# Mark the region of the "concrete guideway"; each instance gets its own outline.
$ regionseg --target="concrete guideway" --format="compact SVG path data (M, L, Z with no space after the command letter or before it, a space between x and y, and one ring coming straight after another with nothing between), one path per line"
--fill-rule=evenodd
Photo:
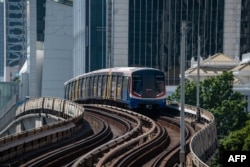
M201 121L199 122L195 122L196 118L196 110L197 110L196 106L186 105L185 106L185 120L190 122L193 125L195 129L199 129L197 133L192 137L189 147L190 147L190 152L188 155L187 160L190 160L189 165L191 166L204 167L208 167L209 165L205 163L216 151L217 147L218 149L218 145L217 130L215 120L213 114L206 110L202 109L200 109L201 117ZM179 106L181 106L177 103L175 102L167 101L168 105L178 110L180 110Z
M39 123L41 127L34 128L30 130L17 133L0 138L0 162L2 162L12 158L17 155L22 154L28 151L34 150L42 146L59 141L75 133L82 127L83 123L83 119L84 109L79 105L70 101L62 99L48 97L44 97L30 100L18 107L15 113L15 120L13 121L18 130L23 123L22 120L28 117L29 119L33 117L50 117L61 118L62 121L57 121L51 124L47 125L43 125L43 123Z
M42 98L29 100L29 101L19 106L16 111L15 116L16 120L28 115L32 114L36 114L38 116L42 116L47 117L52 115L56 118L64 119L72 122L77 126L78 122L72 118L78 118L84 113L84 109L79 105L70 101L62 99L44 97ZM187 158L191 161L190 163L195 166L209 166L204 162L216 151L217 147L217 134L215 122L214 117L211 113L205 110L201 109L201 123L194 122L194 124L199 130L193 137L190 144L190 153ZM185 105L185 114L190 121L195 120L196 114L196 107L194 106ZM20 134L16 134L16 137L12 138L13 139L20 140L25 135ZM178 109L178 105L173 108ZM167 102L170 106L171 102ZM40 132L36 128L35 131ZM70 126L69 128L75 128ZM43 128L44 126L40 127ZM60 130L64 131L63 129Z

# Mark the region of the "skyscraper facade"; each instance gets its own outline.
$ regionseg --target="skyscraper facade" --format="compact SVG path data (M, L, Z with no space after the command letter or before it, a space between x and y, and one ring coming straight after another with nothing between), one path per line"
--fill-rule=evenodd
M179 83L181 44L181 26L182 22L186 22L187 26L186 51L186 69L190 67L190 63L191 57L197 57L198 54L204 58L206 58L216 53L224 53L231 57L240 59L242 54L248 52L250 48L249 39L249 0L145 0L107 0L93 1L87 0L83 1L79 0L74 0L74 51L73 55L74 67L73 71L75 76L85 72L100 68L118 66L144 66L157 68L165 72L167 85L176 85ZM198 39L200 39L200 53L198 53ZM99 47L94 47L97 43ZM103 62L101 66L99 62Z
M241 4L240 6L241 10L240 29L240 58L245 53L246 53L250 52L250 1L248 0L241 0ZM239 9L239 6L238 7Z
M224 1L212 0L214 1L196 1L190 0L186 1L180 0L173 1L169 0L118 0L114 1L110 0L95 1L84 1L76 0L74 3L74 17L75 21L74 27L82 26L81 30L75 28L74 35L74 52L75 63L85 65L85 70L89 65L94 67L81 72L90 71L94 69L103 68L104 66L97 66L95 61L90 60L106 60L106 66L144 66L157 68L166 72L168 84L178 84L179 76L180 41L181 35L180 25L183 20L188 24L187 54L187 65L192 56L197 55L197 44L198 36L201 36L201 56L207 56L222 51L223 33L222 35L223 25L223 8ZM104 49L96 48L91 52L85 53L91 45L91 40L98 41ZM78 55L75 54L82 47L86 48L85 52ZM85 46L79 43L80 34L84 36L81 40L85 40ZM81 7L85 9L83 12L77 12ZM101 10L96 10L93 6L97 5ZM82 67L75 65L75 68L82 69ZM100 24L92 24L98 20ZM85 62L81 61L79 57L83 58ZM98 38L94 37L98 34Z
M106 0L88 0L80 1L82 0L77 0L73 2L74 10L73 8L74 22L73 20L74 27L73 34L74 38L73 53L74 58L73 59L73 68L74 68L73 72L75 76L90 71L106 67L106 44L107 28L106 30L107 22L106 18L107 14L107 7Z
M20 72L20 81L21 89L20 94L23 98L27 96L31 98L35 98L43 96L64 97L64 82L68 80L72 77L72 59L73 37L73 25L72 0L27 0L27 49L27 60Z
M4 58L4 5L2 0L0 0L0 82L3 81L4 81L4 65L5 67Z
M4 1L5 5L5 32L6 37L5 42L6 42L5 46L6 52L6 66L17 66L23 63L26 59L26 45L27 45L26 41L27 37L26 18L26 0L6 0Z
M198 37L201 39L201 56L205 57L218 52L222 52L222 46L223 36L222 32L223 22L223 1L211 0L213 1L196 1L190 0L186 1L180 0L173 1L169 0L142 1L130 0L129 15L129 65L154 67L166 72L167 79L166 80L168 85L176 85L179 81L179 71L181 48L180 46L181 42L181 26L182 22L186 22L187 26L186 65L188 68L191 57L197 55Z

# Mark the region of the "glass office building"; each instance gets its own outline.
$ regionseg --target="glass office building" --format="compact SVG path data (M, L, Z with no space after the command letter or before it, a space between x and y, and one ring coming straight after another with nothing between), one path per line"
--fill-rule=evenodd
M2 0L0 0L0 82L4 80L4 63L5 65L4 60L4 5Z
M6 65L9 66L17 66L23 63L26 59L26 45L27 45L26 41L27 37L26 18L26 0L6 0L4 1L5 5L5 11L6 19L5 23L6 33Z
M242 54L250 52L250 0L242 0L241 3L241 18L240 37L240 56L242 56Z
M74 76L76 76L86 72L98 69L105 68L106 66L106 7L106 0L75 0L73 4L74 8L74 27L73 34L74 38L73 55L73 65L74 71L73 69Z
M179 69L181 49L181 24L184 20L187 24L186 59L186 68L188 68L191 57L197 55L198 41L198 35L200 38L201 56L206 57L218 52L222 52L222 48L223 36L222 32L223 28L223 1L214 0L208 1L178 0L174 1L170 0L143 0L145 1L129 0L129 65L134 66L144 66L157 68L166 72L167 80L168 85L176 85L179 81Z
M157 68L165 72L166 76L167 85L175 85L179 84L181 44L181 26L182 22L187 22L186 55L186 69L190 67L190 63L191 57L197 58L198 53L198 38L200 38L200 54L204 59L216 53L224 53L229 56L235 58L240 58L240 55L249 51L250 47L249 43L250 39L249 32L249 5L249 0L151 0L96 0L92 1L88 0L83 1L79 0L74 0L74 55L74 71L82 71L74 73L75 76L95 69L118 66L131 66L150 67Z
M0 82L0 111L2 107L11 99L13 95L18 94L18 83L12 82Z

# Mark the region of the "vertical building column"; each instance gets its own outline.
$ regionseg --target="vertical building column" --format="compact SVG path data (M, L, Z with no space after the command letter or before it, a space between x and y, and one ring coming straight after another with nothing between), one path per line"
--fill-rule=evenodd
M30 75L29 78L29 90L30 98L34 98L39 97L38 93L37 82L37 59L36 54L37 28L37 1L35 0L30 0L26 3L28 3L28 9L29 15L27 15L28 17L28 22L27 26L29 39L28 43L29 51L27 54L28 60L28 70Z
M88 21L89 13L87 13L88 6L89 1L81 0L74 0L73 7L73 77L77 76L86 72L86 64L88 64L88 62L86 62L87 53L87 49L89 44L89 29L87 21Z
M35 120L35 128L38 128L42 126L42 121L43 117L38 117L34 118Z
M111 26L112 25L111 35L112 33L112 45L114 46L111 46L112 50L111 61L111 65L115 67L120 66L128 66L128 26L129 20L128 22L129 16L128 14L129 10L129 0L113 0L113 7L112 14L113 14Z
M224 15L224 25L223 30L224 28L223 35L223 53L233 58L238 58L240 55L240 38L241 18L241 0L227 0L223 2L225 2Z
M18 133L22 131L21 124L21 122L18 122L16 126L16 133Z

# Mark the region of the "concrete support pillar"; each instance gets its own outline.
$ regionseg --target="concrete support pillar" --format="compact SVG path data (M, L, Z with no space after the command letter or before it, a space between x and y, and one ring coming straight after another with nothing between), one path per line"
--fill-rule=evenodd
M39 117L35 118L35 128L38 128L42 126L42 117Z
M16 126L16 133L18 133L22 131L21 124L21 122L18 122Z

